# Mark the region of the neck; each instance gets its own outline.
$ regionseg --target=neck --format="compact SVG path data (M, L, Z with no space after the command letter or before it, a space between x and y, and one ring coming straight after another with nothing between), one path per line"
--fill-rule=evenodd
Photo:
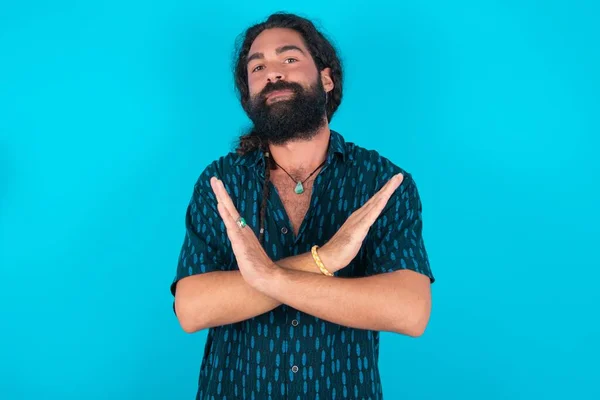
M290 141L282 145L269 145L271 156L279 165L291 174L301 174L305 172L309 173L316 169L326 158L330 137L330 131L329 126L326 122L322 127L318 129L314 137L309 140Z

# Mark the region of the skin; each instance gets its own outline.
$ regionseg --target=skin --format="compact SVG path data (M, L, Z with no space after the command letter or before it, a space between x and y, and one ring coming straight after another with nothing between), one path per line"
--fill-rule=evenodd
M251 229L241 229L236 223L239 214L221 181L213 176L210 183L218 201L218 211L225 224L240 271L213 272L183 278L178 284L175 305L179 320L185 332L194 332L205 328L241 321L266 312L284 303L304 312L331 322L355 328L395 332L415 337L423 333L428 323L431 307L430 282L428 276L409 270L402 270L368 277L351 279L325 276L318 269L310 253L275 261L269 258ZM316 79L321 79L327 92L334 88L329 69L318 70L299 34L293 30L281 29L264 30L256 39L249 51L248 78L251 97L257 95L269 81L283 79L299 83L307 88ZM399 174L388 181L384 187L365 204L351 215L339 230L318 252L328 270L334 272L346 267L356 255L369 229L380 214L390 197L401 184L403 177ZM293 141L280 146L270 146L270 152L283 168L294 173L314 170L326 157L330 131L325 114L324 123L313 138L307 141ZM266 99L268 103L283 101L294 94L278 93ZM275 169L272 173L275 179L284 172Z

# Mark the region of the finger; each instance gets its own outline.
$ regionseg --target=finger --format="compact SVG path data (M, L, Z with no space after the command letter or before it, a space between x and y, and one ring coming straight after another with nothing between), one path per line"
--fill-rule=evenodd
M240 215L232 200L227 191L222 181L219 180L217 184L218 187L220 191L221 200L224 205L227 209L232 217L237 220L238 219Z
M369 212L373 205L378 202L381 197L385 196L389 193L390 196L396 190L403 180L403 174L397 174L388 180L385 185L362 206L360 210L360 214L363 215Z
M217 178L213 176L210 180L210 184L214 194L218 202L221 202L221 197L220 192L218 189L217 182L218 184L218 180Z
M250 232L257 242L256 236L253 235L252 230L245 228L240 228L237 223L237 220L233 218L223 203L219 203L217 205L219 212L222 217L226 227L227 235L231 243L232 249L236 257L242 253L239 252L245 252L251 242L248 242L249 238L249 234L243 231ZM260 244L257 245L258 249L267 257Z
M399 174L390 179L382 189L373 197L373 201L367 206L366 205L357 219L359 225L368 230L377 219L393 194L400 185L403 180L403 176Z
M382 192L378 199L367 209L365 215L362 220L370 226L376 221L387 204L390 198L400 185L404 178L400 175L400 177L396 176L390 180L390 186L386 190Z
M384 186L377 192L376 196L385 196L389 193L393 193L398 186L400 185L403 180L403 175L401 174L397 174L390 178Z
M379 192L379 199L373 203L372 208L377 208L381 207L381 210L401 184L403 180L403 175L401 174L396 175L388 181L388 186L383 189Z
M216 196L219 203L223 203L226 208L231 216L235 219L239 218L239 213L236 208L231 199L222 181L213 176L210 181L213 191Z
M235 235L240 231L235 219L231 215L223 203L218 203L217 206L220 215L226 227L229 238L232 240Z
M368 225L370 228L373 224L381 214L381 213L390 199L391 195L385 195L378 200L367 212L365 217L363 219L364 223Z
M389 187L388 186L385 190L381 190L385 193L386 191L391 196L401 184L403 182L403 178L404 178L403 174L399 173L393 177L388 181Z
M390 178L379 190L371 199L373 201L367 203L370 205L378 201L378 197L384 196L386 192L393 186L402 182L403 176L402 174L397 174Z

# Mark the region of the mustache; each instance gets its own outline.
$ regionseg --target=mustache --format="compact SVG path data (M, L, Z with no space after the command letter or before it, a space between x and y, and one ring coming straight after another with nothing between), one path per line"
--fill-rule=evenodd
M263 89L260 94L261 99L266 99L266 96L275 91L282 90L291 90L296 94L300 93L303 89L301 85L297 83L291 82L278 81L274 83L268 83Z

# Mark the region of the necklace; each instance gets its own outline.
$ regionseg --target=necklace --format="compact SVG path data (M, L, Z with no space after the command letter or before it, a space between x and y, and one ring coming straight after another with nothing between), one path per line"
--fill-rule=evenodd
M304 193L304 188L303 184L313 175L315 174L315 172L325 164L326 160L317 167L305 180L301 181L300 180L296 181L290 174L273 159L271 158L273 162L287 174L292 180L293 181L297 183L294 192L299 195L303 193ZM269 153L267 153L266 156L269 157Z

